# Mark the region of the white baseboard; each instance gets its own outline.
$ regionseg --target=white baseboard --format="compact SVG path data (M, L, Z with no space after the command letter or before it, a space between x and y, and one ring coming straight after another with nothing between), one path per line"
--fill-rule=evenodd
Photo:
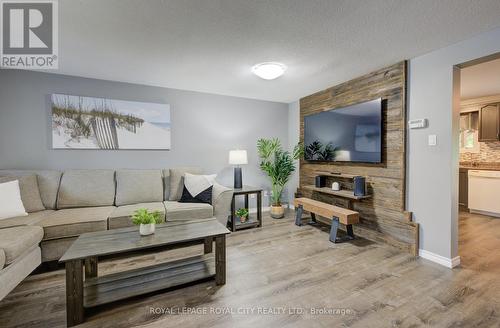
M500 213L496 213L492 212L479 210L469 209L470 213L480 214L482 215L496 217L500 217Z
M442 256L422 249L419 249L419 256L423 258L431 261L444 266L448 268L453 268L459 265L460 263L460 258L461 257L457 256L451 259Z

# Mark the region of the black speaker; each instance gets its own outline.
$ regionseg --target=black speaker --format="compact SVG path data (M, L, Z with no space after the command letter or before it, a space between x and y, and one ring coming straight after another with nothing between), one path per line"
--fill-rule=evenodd
M360 176L356 176L355 178L354 176L354 183L353 188L354 186L354 196L365 196L366 192L365 181L365 177Z
M315 186L318 188L322 188L326 186L326 176L316 176L315 179Z

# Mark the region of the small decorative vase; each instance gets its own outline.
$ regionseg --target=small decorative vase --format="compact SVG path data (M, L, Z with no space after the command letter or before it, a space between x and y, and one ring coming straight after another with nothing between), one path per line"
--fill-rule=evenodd
M276 219L280 219L284 217L284 208L280 205L271 205L270 210L270 214L272 218Z
M240 222L243 223L247 221L248 220L248 216L243 216L245 217L239 217Z
M155 223L151 223L153 224L140 224L139 231L140 231L140 235L144 236L154 234L155 230Z

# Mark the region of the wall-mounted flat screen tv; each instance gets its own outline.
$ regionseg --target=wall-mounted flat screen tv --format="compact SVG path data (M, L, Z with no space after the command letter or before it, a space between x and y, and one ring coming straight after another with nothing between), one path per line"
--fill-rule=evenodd
M382 162L382 99L379 98L371 101L309 115L304 117L304 135L305 159L309 161L328 161L351 162L378 163Z

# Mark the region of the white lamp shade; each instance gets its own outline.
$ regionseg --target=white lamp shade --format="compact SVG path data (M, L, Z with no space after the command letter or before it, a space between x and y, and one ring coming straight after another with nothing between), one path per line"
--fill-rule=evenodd
M245 150L231 150L229 153L229 164L234 165L248 164L247 153L247 151Z

